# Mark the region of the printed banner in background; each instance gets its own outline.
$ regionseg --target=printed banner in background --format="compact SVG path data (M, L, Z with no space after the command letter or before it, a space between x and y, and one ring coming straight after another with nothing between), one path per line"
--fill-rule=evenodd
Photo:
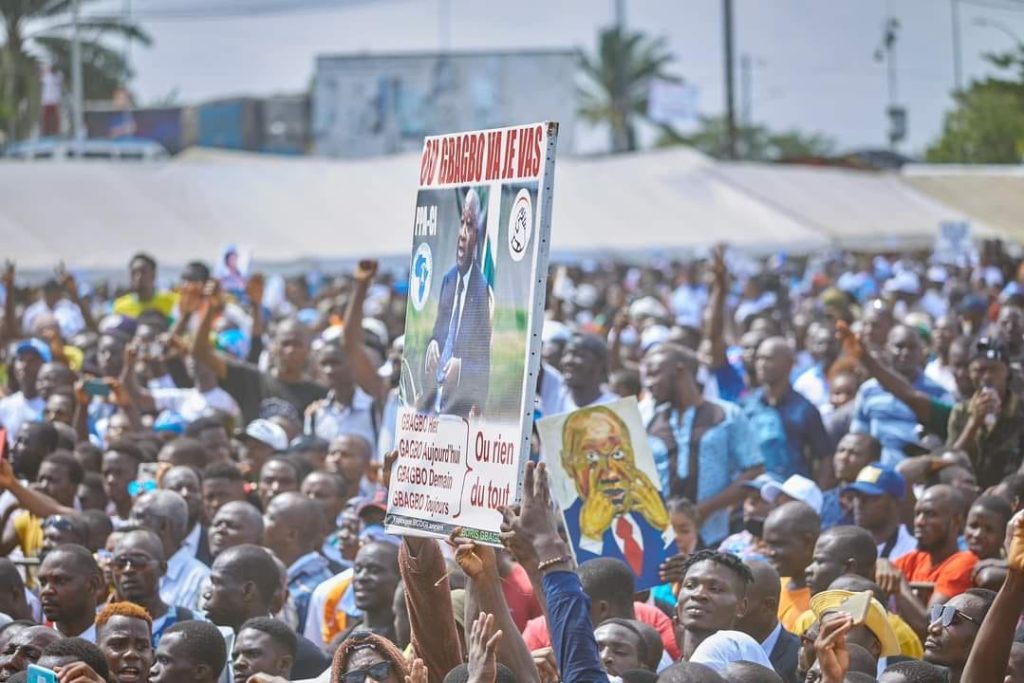
M446 537L455 527L462 527L465 536L497 546L501 516L497 508L518 502L532 427L547 271L557 123L546 122L509 128L469 132L427 138L424 143L415 216L400 390L401 400L394 443L399 454L391 474L386 527L392 533Z
M629 397L605 404L586 407L573 412L540 419L537 425L546 459L553 497L563 513L566 527L578 563L597 557L612 557L624 561L635 572L638 592L659 584L658 566L677 551L673 530L658 485L659 480L653 456L635 398Z

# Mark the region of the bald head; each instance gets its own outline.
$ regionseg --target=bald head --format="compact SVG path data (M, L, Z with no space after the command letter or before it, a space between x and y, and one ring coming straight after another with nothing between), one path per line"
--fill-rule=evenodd
M159 537L152 531L148 529L135 529L121 534L117 542L114 553L116 555L135 549L143 550L155 560L162 562L166 560L163 545Z
M759 642L765 640L775 629L778 624L778 609L781 583L778 571L769 563L758 561L745 562L754 578L747 591L748 611L737 623L735 628L749 635Z
M214 516L209 529L209 543L211 554L215 557L228 548L244 544L259 544L263 542L264 527L263 516L255 506L245 501L231 501L222 505Z
M789 376L794 364L794 349L784 337L767 337L757 348L755 359L755 371L760 384L764 386L774 386L789 382Z
M723 672L726 681L730 683L783 683L783 679L773 670L752 662L746 661L737 661L729 664Z
M850 659L848 672L864 673L872 676L876 675L878 663L876 658L865 648L855 643L848 643L847 647Z
M660 673L657 679L658 683L727 683L725 679L712 669L703 664L681 661L670 666Z
M878 584L871 580L862 576L854 574L844 574L834 579L827 588L831 590L843 590L854 592L871 591L874 597L880 604L885 605L888 601L888 597Z
M150 528L158 534L164 542L166 550L175 551L187 534L188 514L188 505L182 496L176 492L164 490L158 490L145 493L136 500L132 507L131 518L136 524Z
M837 578L846 573L852 573L867 577L873 577L877 555L877 547L873 537L867 530L853 526L838 526L823 532L815 545L812 564L808 568L806 574L807 582L813 594L824 590Z
M765 522L765 530L770 526L782 529L789 532L799 534L811 534L817 537L820 532L821 518L808 504L798 501L794 501L783 504L771 511Z
M927 501L940 507L944 513L951 514L963 514L965 503L962 495L957 489L950 485L946 484L938 484L928 488L922 496L918 503Z
M754 580L748 589L748 597L752 604L768 599L774 599L777 604L780 594L780 576L774 567L770 563L759 561L748 561L747 565L750 569Z

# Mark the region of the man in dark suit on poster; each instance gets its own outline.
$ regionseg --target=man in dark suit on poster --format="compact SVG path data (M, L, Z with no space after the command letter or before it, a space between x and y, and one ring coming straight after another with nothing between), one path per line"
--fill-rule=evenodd
M475 190L470 189L464 197L456 253L456 264L445 274L441 286L437 316L431 338L426 350L424 369L427 385L435 384L437 388L426 393L427 400L421 409L467 417L472 409L483 412L489 389L491 323L488 285L477 262L479 235L480 200Z

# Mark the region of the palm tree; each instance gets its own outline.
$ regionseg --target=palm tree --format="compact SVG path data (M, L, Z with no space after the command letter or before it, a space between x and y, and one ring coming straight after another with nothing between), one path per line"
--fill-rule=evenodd
M3 43L0 47L0 111L7 114L7 130L12 139L25 138L38 115L40 65L45 61L64 74L70 74L73 29L72 12L74 0L0 0L0 19L4 24ZM110 37L127 38L145 45L152 43L149 36L137 25L115 18L82 18L79 22L84 93L87 99L107 99L131 77L131 71L122 55L104 44L103 39Z
M613 152L633 151L636 147L634 118L646 116L649 88L654 79L674 81L680 80L665 73L665 67L675 59L668 49L664 38L651 39L641 32L630 32L619 26L600 31L597 55L592 57L582 54L580 67L586 82L579 88L578 95L580 100L579 113L586 120L593 123L607 123L611 129Z

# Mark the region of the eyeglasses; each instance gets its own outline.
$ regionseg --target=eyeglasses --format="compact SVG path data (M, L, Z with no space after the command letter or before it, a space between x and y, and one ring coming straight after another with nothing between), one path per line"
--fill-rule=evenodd
M118 569L125 569L130 565L137 568L144 568L149 566L155 562L155 559L142 555L119 555L111 559L111 564Z
M958 616L959 617L980 627L980 622L976 619L971 617L960 610L949 604L941 605L936 604L931 606L930 615L930 623L940 622L943 628L947 628L954 624Z
M344 683L364 683L367 677L380 681L389 677L392 669L392 663L389 661L383 661L366 668L353 671L344 674L342 678Z

